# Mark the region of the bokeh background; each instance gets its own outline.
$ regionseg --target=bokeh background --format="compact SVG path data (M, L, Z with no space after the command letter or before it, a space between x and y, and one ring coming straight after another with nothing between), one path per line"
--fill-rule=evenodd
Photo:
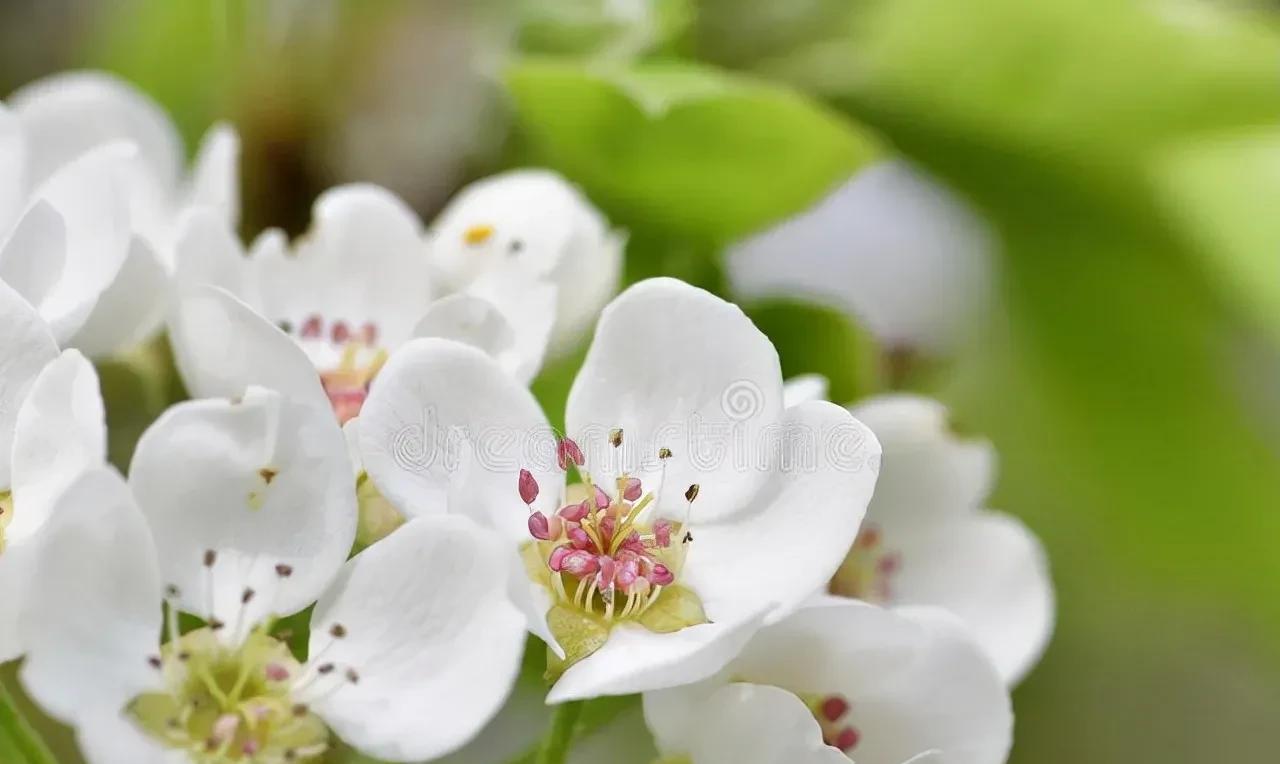
M727 254L736 243L810 207L846 180L891 159L946 188L983 224L990 255L964 264L964 276L985 284L959 309L931 318L953 338L941 344L900 342L839 302L738 294L779 348L787 373L819 372L831 377L833 400L848 401L893 387L926 391L952 405L959 428L994 440L1002 467L993 505L1024 518L1049 550L1059 600L1058 631L1040 667L1016 690L1015 764L1274 762L1280 705L1280 9L1270 4L1200 0L540 0L536 2L327 0L5 0L0 3L0 97L32 79L67 68L100 67L132 80L168 109L191 146L216 119L233 123L243 139L243 234L274 224L299 233L315 195L329 185L360 179L382 183L411 201L427 220L466 181L509 167L540 164L565 174L630 235L626 279L671 274L733 297ZM851 238L843 280L892 283L924 303L946 294L953 267L945 229L879 251ZM553 417L580 355L554 363L534 385ZM777 247L779 272L813 267L806 253ZM916 232L927 222L886 212L881 227ZM926 267L894 271L894 258L913 258L913 247L930 248ZM116 422L119 457L136 423ZM144 396L125 380L108 394Z

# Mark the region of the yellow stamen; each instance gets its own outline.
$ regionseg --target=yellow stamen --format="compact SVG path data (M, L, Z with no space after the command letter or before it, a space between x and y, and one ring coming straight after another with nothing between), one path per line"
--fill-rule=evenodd
M465 243L472 246L476 246L484 243L494 234L495 229L492 225L486 224L477 224L466 229L463 235Z

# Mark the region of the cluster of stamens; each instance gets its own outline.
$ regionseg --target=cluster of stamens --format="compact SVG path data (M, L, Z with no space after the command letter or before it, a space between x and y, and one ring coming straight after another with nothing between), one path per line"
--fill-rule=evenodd
M320 370L321 382L340 423L344 423L358 415L367 397L372 381L387 360L388 353L378 345L379 331L376 323L366 322L355 331L346 321L336 320L327 325L321 315L313 314L306 319L298 329L297 336L304 344L311 341L323 342L342 349L341 357L336 367ZM286 333L293 334L294 327L288 322L282 322L281 327Z
M364 322L356 332L351 325L341 319L333 321L327 325L323 317L318 314L312 314L306 318L300 326L296 327L298 336L303 339L312 340L321 340L327 336L329 342L335 345L343 345L355 341L371 347L376 346L379 334L377 325L372 322ZM281 321L280 328L288 334L294 334L295 326L288 321Z
M885 549L883 535L876 526L864 526L844 560L829 583L829 591L834 594L860 599L878 604L886 604L891 601L893 592L892 579L901 566L901 556L898 552Z
M843 696L836 694L807 698L807 704L821 728L824 743L839 749L846 754L850 754L858 744L862 735L849 721L851 705Z
M241 595L241 611L231 629L231 639L223 639L227 624L210 615L202 627L180 634L176 602L180 591L170 585L166 592L166 643L147 662L161 674L163 689L136 696L128 710L146 732L168 747L185 751L196 764L279 764L285 762L317 762L329 749L329 732L324 722L310 710L313 704L360 680L356 669L325 660L324 649L304 663L294 658L287 644L288 632L273 633L274 619L251 626L242 640L240 636L248 607L258 595L247 587ZM212 592L212 574L218 556L210 549L204 555L208 591ZM334 623L328 628L335 641L347 637L347 627ZM291 565L276 565L277 578L284 581L294 573Z
M531 511L527 526L550 573L550 586L558 601L610 621L640 617L657 602L664 588L676 582L692 539L687 512L683 523L657 517L657 497L662 490L646 492L640 479L623 475L615 479L613 497L582 470L581 500L566 504L550 517L539 511ZM569 439L562 439L557 446L561 469L566 469L570 463L582 467L583 459L578 445ZM523 502L531 506L539 494L537 482L527 470L521 470L518 489ZM698 486L693 484L685 494L690 505L697 496Z

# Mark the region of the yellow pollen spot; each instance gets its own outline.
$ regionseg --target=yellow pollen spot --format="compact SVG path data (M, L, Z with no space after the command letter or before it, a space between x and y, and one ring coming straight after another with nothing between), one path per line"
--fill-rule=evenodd
M478 224L470 227L465 230L463 236L465 243L472 246L476 246L484 243L494 234L495 230L494 226L487 224Z

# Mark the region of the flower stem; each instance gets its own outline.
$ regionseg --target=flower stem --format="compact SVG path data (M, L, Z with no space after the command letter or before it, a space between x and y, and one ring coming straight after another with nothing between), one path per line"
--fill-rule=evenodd
M586 701L571 701L555 706L551 724L541 742L534 760L535 764L565 764L575 735L578 719Z
M17 764L56 764L56 760L36 731L31 726L19 710L7 690L0 683L0 760Z

